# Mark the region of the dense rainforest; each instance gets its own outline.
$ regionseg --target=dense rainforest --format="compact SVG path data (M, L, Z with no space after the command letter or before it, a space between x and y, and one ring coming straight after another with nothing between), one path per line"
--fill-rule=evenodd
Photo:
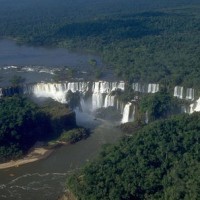
M175 116L169 119L155 121L148 125L133 133L131 137L126 137L115 145L107 145L96 160L88 164L80 171L72 176L68 181L68 188L80 199L86 200L103 199L127 199L131 200L148 199L165 199L169 200L190 199L200 199L199 185L200 185L199 177L200 173L200 159L199 155L200 147L199 141L200 117L200 113L195 113L191 115L185 114L179 116Z
M125 80L132 82L138 81L153 82L159 82L170 85L184 85L188 87L198 88L200 71L199 70L200 60L199 56L200 52L200 13L200 6L199 1L189 1L185 0L171 1L136 1L132 2L128 1L118 1L114 3L111 1L92 1L88 0L84 1L65 1L61 0L55 4L52 0L38 1L26 1L22 0L15 3L14 2L1 0L0 17L0 37L14 38L18 42L33 45L55 46L64 47L71 49L81 49L93 51L100 54L107 66L114 70L116 75Z

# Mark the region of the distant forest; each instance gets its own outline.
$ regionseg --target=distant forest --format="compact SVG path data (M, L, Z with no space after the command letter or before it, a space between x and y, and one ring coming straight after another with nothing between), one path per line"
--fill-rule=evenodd
M92 51L100 54L105 63L113 69L116 75L130 82L140 81L149 82L159 82L169 85L185 85L183 86L198 88L200 73L200 9L200 2L196 0L189 1L185 0L172 1L158 0L123 1L119 0L115 1L111 0L96 1L86 0L67 1L61 0L57 1L47 0L40 1L36 0L32 1L23 0L15 2L10 0L0 0L1 5L0 10L0 37L5 38L12 38L16 39L18 43L24 43L32 45L47 46L57 46L72 49L80 48L84 50Z

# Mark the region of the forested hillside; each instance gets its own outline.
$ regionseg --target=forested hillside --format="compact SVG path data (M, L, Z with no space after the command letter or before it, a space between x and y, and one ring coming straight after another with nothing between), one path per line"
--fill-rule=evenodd
M133 133L132 137L126 137L116 145L112 145L105 147L98 159L86 165L85 168L78 173L76 172L68 181L67 187L81 200L124 199L133 199L137 200L144 199L153 200L157 199L176 200L184 199L187 200L196 200L200 198L200 182L198 177L200 176L200 155L199 157L200 146L199 142L200 136L199 132L200 126L200 113L195 113L192 115L182 115L174 117L170 119L158 121L150 124L138 131Z

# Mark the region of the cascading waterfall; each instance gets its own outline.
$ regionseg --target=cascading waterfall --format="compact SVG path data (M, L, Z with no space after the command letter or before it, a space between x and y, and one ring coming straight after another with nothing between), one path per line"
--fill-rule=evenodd
M126 104L124 108L123 115L121 122L122 123L130 122L129 121L129 119L130 111L132 103L131 104L130 102Z
M133 91L143 93L155 93L159 91L159 84L152 83L146 84L137 83L133 83L132 86Z
M24 93L27 94L32 94L37 97L42 97L51 98L57 101L62 103L66 103L66 95L69 91L73 92L73 93L77 91L83 94L85 94L89 89L89 83L87 82L66 82L62 83L38 83L33 85L25 86L24 89Z
M186 100L194 100L194 89L192 88L187 88L186 91Z
M106 108L110 106L115 106L115 96L111 96L110 94L107 94L105 98L104 107Z
M196 112L200 112L200 98L194 103L190 104L190 113Z
M71 90L73 93L77 91L82 93L85 94L89 89L89 82L69 82L65 84L67 86L65 87L67 91Z
M155 93L159 91L159 84L154 84L150 83L152 84L148 84L148 93Z
M133 83L132 86L133 91L137 92L141 92L141 88L139 83Z
M66 97L69 91L73 93L78 92L80 96L80 104L83 111L90 111L92 112L99 108L112 106L116 108L123 116L121 122L123 123L134 120L135 110L133 102L125 104L118 100L113 91L120 90L125 91L125 84L123 81L115 82L100 81L92 82L76 82L49 83L41 83L25 85L24 88L12 88L14 87L6 88L0 88L0 96L10 96L17 93L33 94L37 97L49 97L53 99L62 103L67 103ZM186 105L183 110L185 112L189 112L200 111L200 99L194 102L195 98L195 92L193 88L184 88L180 86L176 86L174 89L174 96L178 98L193 101L189 108ZM155 93L159 91L159 84L155 83L143 84L145 83L133 83L132 86L133 91L143 93Z
M124 105L118 101L116 100L114 95L112 95L112 92L118 90L116 89L123 90L125 89L125 84L123 81L117 82L97 81L99 82L88 83L90 82L75 82L53 83L39 83L32 85L28 85L24 86L24 93L28 94L32 94L37 97L40 97L51 98L62 103L67 103L66 96L70 90L72 93L79 92L80 96L80 101L81 109L84 111L94 111L99 108L113 106L117 108L121 113L123 113ZM89 98L84 98L84 96L88 91L90 95L87 97Z
M137 83L133 83L132 86L132 88L135 92L146 93L148 92L148 85L146 84Z
M117 90L117 89L124 90L125 88L125 83L121 81L119 82L115 82L97 81L99 82L94 82L92 88L92 109L95 110L102 107L114 106L114 97L110 95L111 92Z
M123 114L124 108L124 103L120 101L117 99L116 104L117 110L120 111L120 114Z
M135 119L136 108L134 104L133 107L133 108L131 117L129 121L132 121L132 123Z
M183 99L183 87L179 86L175 86L174 91L174 97L178 97L177 98Z
M104 98L102 93L93 93L92 96L92 109L93 111L99 108L103 107Z
M67 91L63 88L62 84L56 83L53 84L49 83L40 83L33 85L31 89L33 90L31 92L37 97L44 97L49 98L49 97L57 101L62 103L66 103L66 95Z

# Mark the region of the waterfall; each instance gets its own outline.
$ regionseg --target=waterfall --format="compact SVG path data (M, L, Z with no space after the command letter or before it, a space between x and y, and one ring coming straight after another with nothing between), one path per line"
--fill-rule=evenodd
M200 112L200 97L195 103L191 104L190 105L190 113L192 113L196 111L196 112Z
M146 111L145 116L145 123L148 124L149 122L149 118L148 111Z
M138 83L133 83L132 86L133 91L137 92L141 92L140 84Z
M121 81L119 82L111 82L103 81L99 81L97 82L93 82L92 89L92 110L95 110L102 107L114 106L114 99L115 97L110 95L111 92L117 90L117 89L124 90L125 84L125 83Z
M1 87L0 90L0 99L3 95L3 92Z
M103 94L99 93L93 93L92 96L92 109L93 111L99 108L103 107Z
M135 120L135 116L136 110L135 105L133 105L133 108L131 117L129 121L133 122Z
M110 106L114 106L115 104L115 96L111 96L110 94L107 94L105 98L104 106L105 108Z
M70 82L66 84L67 86L67 91L71 90L74 94L75 92L78 91L79 91L79 83L77 82Z
M186 100L194 100L194 89L190 88L187 88L186 91Z
M123 111L123 116L121 122L121 123L125 123L129 122L129 118L131 106L132 105L130 102L126 104Z
M53 83L39 83L32 85L28 85L24 86L23 90L25 94L32 94L37 97L44 97L51 98L62 103L67 103L66 100L66 96L70 90L72 93L79 92L82 99L80 103L81 103L82 108L92 111L102 107L115 106L115 97L111 95L111 92L117 90L117 89L124 90L125 90L125 84L123 81L117 82L97 81L99 82L92 82L90 85L90 82L75 82ZM90 92L91 94L87 100L84 100L84 96L85 96L87 92Z
M92 92L93 91L95 93L105 93L107 94L118 89L122 90L123 92L125 88L125 83L123 81L117 82L111 82L103 81L99 81L97 82L93 82Z
M106 93L109 88L107 84L103 82L98 81L100 82L95 82L93 83L92 92L92 109L93 111L99 108L103 107L103 93Z
M116 89L119 89L123 91L125 90L125 85L124 81L121 81L117 84ZM113 88L114 90L114 87Z
M159 84L148 84L148 93L155 93L159 91Z
M37 97L42 97L49 98L49 97L57 101L62 103L66 103L66 95L67 91L65 91L62 85L63 84L57 83L53 83L55 84L49 83L39 83L34 85L33 85L31 89L32 89L32 93Z
M132 86L133 91L143 93L155 93L159 91L159 84L152 83L148 84L133 83Z
M89 83L87 82L65 82L63 83L38 83L33 85L25 86L24 87L24 93L27 94L32 94L37 97L42 97L51 98L57 101L62 103L66 103L66 95L68 91L70 91L74 93L78 91L79 92L83 94L85 94L89 89Z
M174 97L176 97L182 99L183 99L183 87L179 86L176 86L174 89Z
M117 81L113 82L103 81L89 82L73 81L75 82L49 83L41 83L25 85L21 89L20 87L16 88L11 87L9 88L0 88L0 96L11 96L14 94L29 94L33 95L37 97L44 97L51 98L59 102L63 103L67 103L66 97L69 93L67 92L71 91L73 93L79 92L80 104L83 111L94 111L99 108L105 107L106 108L110 106L115 107L123 116L121 123L123 123L134 120L135 116L135 109L134 105L130 103L125 104L116 98L114 91L118 90L124 91L126 86L124 81ZM133 83L132 86L133 91L143 93L155 93L159 91L159 84L155 83L143 84L145 83ZM193 88L184 88L180 86L176 86L174 89L174 96L178 98L183 99L194 101L194 97L195 97ZM200 98L195 103L191 104L189 108L185 106L183 112L189 112L200 111ZM146 113L146 121L148 121L148 113ZM139 100L137 96L134 96L135 100Z
M132 86L132 88L135 92L146 93L148 92L148 86L144 84L138 83L133 83Z
M181 105L181 113L188 113L188 110L186 106L185 105Z
M68 92L70 89L73 93L77 91L82 93L86 93L89 89L89 82L70 82L66 83L66 88L65 88Z
M124 107L124 103L120 101L117 99L116 103L116 107L119 112L120 110L120 114L123 114Z

